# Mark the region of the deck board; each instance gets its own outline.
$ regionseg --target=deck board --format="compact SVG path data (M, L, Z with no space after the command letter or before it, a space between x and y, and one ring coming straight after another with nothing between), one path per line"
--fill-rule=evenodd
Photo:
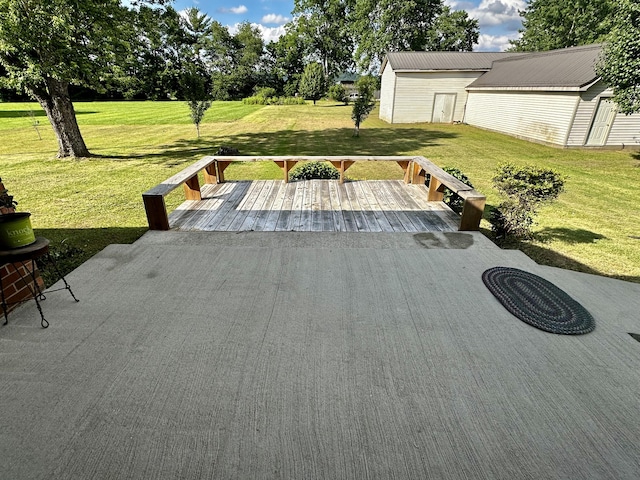
M459 223L459 217L441 202L428 202L426 186L406 185L401 181L356 181L343 184L329 180L315 180L289 183L273 180L228 182L217 185L205 185L202 190L202 201L186 201L170 214L171 229L187 231L280 231L395 232L456 231Z

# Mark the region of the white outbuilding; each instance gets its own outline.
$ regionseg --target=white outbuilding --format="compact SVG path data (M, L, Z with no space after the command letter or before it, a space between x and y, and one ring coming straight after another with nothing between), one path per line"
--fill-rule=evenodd
M390 123L447 122L462 121L467 97L466 87L475 80L490 70L493 61L523 54L496 52L396 52L388 53L381 66L380 118Z
M612 91L600 79L594 69L601 51L601 45L591 45L536 53L514 54L492 60L491 66L464 86L465 96L457 92L456 99L465 98L465 106L456 106L452 116L437 116L436 92L444 94L443 84L459 85L459 71L448 72L449 80L443 77L432 84L416 86L415 99L420 98L428 92L432 99L431 105L425 107L422 114L395 116L395 111L406 112L405 103L396 97L392 105L381 106L380 118L394 123L436 121L444 122L459 121L532 141L566 147L640 147L640 114L626 115L617 112L616 105L611 101ZM389 92L397 89L393 82L399 80L388 73L385 81L385 70L382 77L382 97L392 98ZM434 52L409 52L429 58ZM470 54L450 52L447 56L460 55L461 60ZM419 110L420 102L416 101L414 107Z

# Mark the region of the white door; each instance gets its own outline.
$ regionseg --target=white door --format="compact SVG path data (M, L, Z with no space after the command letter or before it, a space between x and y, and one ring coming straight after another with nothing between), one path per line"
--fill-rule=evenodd
M456 97L457 93L436 93L434 99L434 104L432 116L432 123L449 123L453 122L454 113Z
M609 98L600 98L587 139L586 145L593 146L600 146L605 145L612 124L616 114L616 106Z

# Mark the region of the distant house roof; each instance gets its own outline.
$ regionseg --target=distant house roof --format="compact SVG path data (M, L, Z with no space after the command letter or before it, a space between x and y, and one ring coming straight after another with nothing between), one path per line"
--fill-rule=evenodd
M338 83L354 83L361 77L358 74L350 72L343 72L335 78L335 82Z
M594 67L601 51L601 45L597 44L529 54L523 57L508 58L495 61L491 69L469 85L468 90L490 89L564 91L581 91L585 90L595 83L599 78L595 71Z
M494 61L512 57L520 57L524 55L528 56L529 54L505 52L444 52L422 51L412 51L408 52L391 52L387 54L381 66L382 73L388 63L394 71L399 72L440 71L442 70L455 71L489 71Z

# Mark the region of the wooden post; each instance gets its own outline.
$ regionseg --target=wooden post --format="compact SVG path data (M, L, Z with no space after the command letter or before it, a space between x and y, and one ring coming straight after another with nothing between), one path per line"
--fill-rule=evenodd
M217 182L216 170L215 165L214 163L211 164L205 167L204 172L204 179L206 184L216 184Z
M430 179L428 196L427 201L442 201L444 197L444 193L445 185L440 182L432 173Z
M283 161L274 161L283 171L283 179L284 183L289 183L289 172L297 163L297 161L290 160L287 160Z
M413 161L413 171L411 177L411 184L425 185L425 172L421 165Z
M215 167L217 174L217 183L224 183L225 181L224 174L224 170L232 163L229 161L224 161L216 160L215 163Z
M163 195L152 195L146 196L142 195L149 227L150 230L170 230L166 207Z
M463 209L459 229L461 231L477 231L480 229L480 225L483 215L485 204L485 197L470 197L464 199Z
M404 175L403 179L405 184L409 184L410 182L409 169L412 162L410 161L397 161L398 165L403 169Z
M201 195L199 181L197 174L186 180L183 186L184 187L185 197L186 200L201 200Z
M340 175L339 183L343 185L345 178L345 173L355 162L356 161L343 160L341 161L330 161L331 164L339 171Z

